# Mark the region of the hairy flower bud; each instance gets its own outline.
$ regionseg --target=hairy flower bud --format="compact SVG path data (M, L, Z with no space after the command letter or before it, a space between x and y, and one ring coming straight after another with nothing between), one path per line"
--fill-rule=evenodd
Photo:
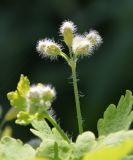
M100 45L102 43L102 39L98 32L94 30L91 30L87 35L86 33L86 37L90 42L92 46L92 47L96 47Z
M26 96L27 102L27 108L28 112L32 113L36 112L37 108L40 107L44 107L45 110L49 109L51 107L51 103L55 97L56 96L55 89L48 85L38 84L39 85L34 85L30 87L30 89L27 94Z
M76 27L73 22L69 21L64 21L66 22L63 22L60 28L60 33L63 35L65 43L66 43L68 47L70 47L72 43L73 35L75 33L76 29Z
M81 56L88 55L90 52L90 42L83 36L78 35L73 38L72 46L72 50L74 54L78 56L78 55Z
M60 45L51 40L47 39L43 39L45 40L40 40L37 45L37 47L36 47L38 52L42 54L41 55L45 56L43 57L50 56L52 58L56 57L56 56L60 55L61 49Z

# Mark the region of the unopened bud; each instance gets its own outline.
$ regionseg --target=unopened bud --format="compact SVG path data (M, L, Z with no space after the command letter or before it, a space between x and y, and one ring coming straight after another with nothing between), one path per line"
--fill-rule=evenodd
M90 34L86 34L86 37L90 42L92 46L92 47L96 47L100 45L102 43L102 39L98 32L94 30L92 30L88 33Z
M74 54L78 56L81 56L88 55L90 51L90 42L83 36L78 35L74 37L72 44L72 49Z
M37 50L41 55L45 57L50 56L51 58L58 57L56 56L60 55L61 51L61 49L60 45L51 40L47 39L43 39L45 40L40 40L37 45Z
M75 33L76 29L76 27L73 22L69 21L64 21L66 22L63 22L60 28L60 33L63 35L65 43L66 43L68 47L70 47L72 43L73 35Z

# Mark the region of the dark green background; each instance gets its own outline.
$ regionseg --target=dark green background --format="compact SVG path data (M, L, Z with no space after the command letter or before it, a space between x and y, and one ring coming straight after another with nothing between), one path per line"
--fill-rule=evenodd
M78 27L78 32L82 33L90 29L94 29L98 30L103 39L104 42L100 48L95 53L92 57L82 59L78 65L77 71L80 81L78 82L80 93L85 96L80 97L85 130L96 131L96 123L99 117L101 117L106 107L111 103L117 103L121 94L124 94L126 89L133 90L133 72L132 74L133 66L133 0L64 0L1 0L0 3L0 101L5 111L10 107L6 97L6 93L15 89L21 73L22 73L28 76L32 83L37 83L39 82L52 84L57 89L57 98L54 104L54 109L58 120L63 129L69 133L73 138L78 134L75 107L70 69L63 60L59 58L58 61L51 62L50 60L41 58L36 51L36 44L38 40L47 37L54 38L57 42L61 42L61 38L59 35L59 27L63 20L72 20ZM29 138L30 132L23 127L18 126L14 127L14 136L26 140Z

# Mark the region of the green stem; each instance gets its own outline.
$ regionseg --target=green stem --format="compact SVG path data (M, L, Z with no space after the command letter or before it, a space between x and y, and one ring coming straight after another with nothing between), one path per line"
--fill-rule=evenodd
M73 62L71 66L72 72L73 83L74 91L75 99L76 107L77 115L78 125L80 135L82 133L83 133L82 117L81 113L80 104L78 92L77 80L76 73L76 63L73 59Z
M72 59L73 58L71 46L70 45L69 50L70 58Z
M45 118L55 127L63 138L65 140L69 143L70 143L70 140L69 139L64 132L59 126L53 118L47 113L45 113Z
M4 118L3 120L0 124L0 135L2 131L2 129L3 127L6 122Z
M69 65L70 65L70 61L68 56L63 52L62 53L61 51L60 56L65 59L68 64Z

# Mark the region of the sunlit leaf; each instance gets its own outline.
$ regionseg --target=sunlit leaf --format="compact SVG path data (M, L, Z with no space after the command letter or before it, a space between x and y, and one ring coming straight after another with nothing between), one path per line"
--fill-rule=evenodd
M83 160L122 160L122 158L123 158L132 151L133 147L133 140L127 140L122 143L118 145L112 146L106 146L108 145L102 146L102 147L95 150L89 153L85 156Z
M112 104L108 107L104 113L104 118L100 119L98 122L98 131L99 135L108 135L108 134L122 130L128 130L132 122L133 118L133 114L132 110L133 100L132 92L127 90L125 96L121 96L120 100L117 107L113 104Z

